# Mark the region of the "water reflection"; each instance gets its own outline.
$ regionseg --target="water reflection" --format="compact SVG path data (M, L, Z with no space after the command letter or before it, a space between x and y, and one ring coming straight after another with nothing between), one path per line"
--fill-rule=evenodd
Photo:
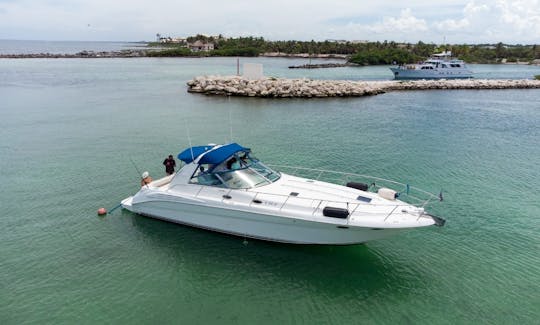
M397 288L413 288L421 282L422 270L410 270L410 265L400 265L400 263L384 257L384 252L380 253L369 245L335 246L301 245L281 244L249 239L246 244L242 238L174 224L144 217L123 210L123 217L131 217L134 228L144 236L146 249L156 250L168 256L169 263L180 269L190 280L213 281L217 283L227 282L231 286L254 282L257 287L272 290L283 288L306 291L315 296L329 296L339 300L346 298L366 298L374 294L383 294L390 289L394 295Z

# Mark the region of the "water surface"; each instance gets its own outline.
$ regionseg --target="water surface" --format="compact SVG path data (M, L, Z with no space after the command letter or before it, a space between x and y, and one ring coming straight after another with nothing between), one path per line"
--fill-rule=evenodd
M118 51L126 49L140 48L146 46L146 43L126 42L89 41L47 41L25 40L0 40L0 54L37 54L41 53L62 54L75 54L84 51L93 51L97 52L104 51Z
M0 189L2 216L0 220L0 321L4 324L47 323L182 323L193 324L300 323L343 324L448 323L531 324L538 321L540 270L539 199L540 90L472 90L392 92L372 97L300 100L209 97L186 92L186 81L201 74L235 74L235 58L189 59L66 59L0 60L0 168L4 185ZM189 145L188 130L193 144L229 141L232 128L233 140L250 147L265 162L362 173L394 179L435 192L443 189L446 200L432 211L447 219L446 227L415 230L384 240L344 247L293 246L251 240L245 246L242 239L157 221L119 210L103 218L95 212L102 205L109 209L138 189L139 177L130 160L141 170L148 170L154 178L165 174L161 161L169 154L175 155ZM263 62L266 75L336 79L379 79L392 77L387 67L287 70L290 60L257 58L248 62ZM531 73L533 67L497 66L482 73L513 78Z

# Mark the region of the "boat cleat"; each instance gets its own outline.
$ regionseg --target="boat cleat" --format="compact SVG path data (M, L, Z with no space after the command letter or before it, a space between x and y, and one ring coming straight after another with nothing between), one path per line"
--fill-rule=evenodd
M420 208L412 206L408 206L408 207L401 209L401 212L407 214L415 215L420 217L421 216L425 214L424 208Z

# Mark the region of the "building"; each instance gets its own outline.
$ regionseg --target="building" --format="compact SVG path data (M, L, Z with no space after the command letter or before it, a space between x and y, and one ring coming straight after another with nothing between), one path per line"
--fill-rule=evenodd
M214 44L212 43L208 43L200 41L202 40L197 40L196 42L188 44L188 48L193 52L208 51L214 50Z
M187 42L186 38L174 37L174 38L169 36L165 37L164 37L159 34L157 34L157 41L161 43L165 43L182 44L187 44Z

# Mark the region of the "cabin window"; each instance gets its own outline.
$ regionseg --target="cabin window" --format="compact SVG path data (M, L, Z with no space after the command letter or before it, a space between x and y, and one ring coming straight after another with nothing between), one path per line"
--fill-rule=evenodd
M254 170L260 175L272 182L273 182L277 181L280 177L281 175L263 164L259 161L256 161L251 164L248 166Z
M263 164L254 157L247 153L240 152L233 155L216 166L208 165L200 165L198 169L191 178L190 183L195 184L211 186L225 187L233 189L246 189L269 184L278 180L281 176L279 173L274 171Z
M208 171L214 166L207 164L201 164L194 173L189 183L194 184L212 186L217 186L224 187L222 181L212 173Z
M269 184L269 182L263 177L259 175L254 171L250 169L243 169L234 171L217 173L218 177L222 179L226 187L234 189L246 189Z
M222 182L215 174L210 173L206 173L202 172L204 173L199 173L198 175L191 178L190 183L193 184L203 185L210 186L224 187L223 183Z
M226 187L236 189L244 189L257 187L270 184L278 180L281 176L280 174L267 167L258 161L249 158L243 168L233 170L217 172L217 177L223 181Z

